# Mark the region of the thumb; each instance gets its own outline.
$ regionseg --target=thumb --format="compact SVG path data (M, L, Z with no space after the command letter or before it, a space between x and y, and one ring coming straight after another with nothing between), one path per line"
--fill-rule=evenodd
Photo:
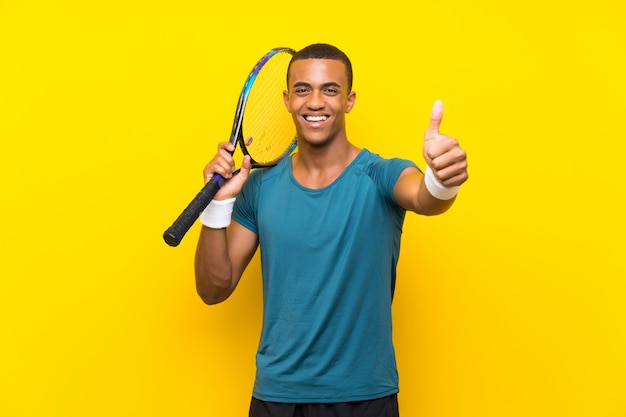
M233 172L232 177L221 187L216 196L216 199L222 200L227 198L236 197L240 192L244 184L247 180L251 169L252 168L251 164L250 157L246 155L243 159L242 163L241 168Z
M247 177L252 167L251 161L251 157L249 155L245 155L247 156L244 156L240 170L240 172L244 174L247 179Z
M430 117L430 123L427 130L430 134L435 134L439 133L439 129L443 117L444 107L442 100L436 100L433 105Z
M233 179L237 184L241 185L246 182L250 172L252 168L251 160L250 156L246 155L243 159L240 169L237 170L237 175Z

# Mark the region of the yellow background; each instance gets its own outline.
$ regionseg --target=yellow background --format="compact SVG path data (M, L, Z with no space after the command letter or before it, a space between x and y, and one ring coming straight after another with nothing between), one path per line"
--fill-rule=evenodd
M0 416L247 416L261 313L259 266L256 257L233 297L221 306L205 307L195 294L192 270L197 224L178 248L167 247L160 236L202 184L201 170L213 154L217 142L228 137L240 85L256 60L275 45L299 48L313 42L330 42L344 49L353 60L358 101L348 119L349 139L385 156L402 156L422 164L421 141L433 101L441 98L447 104L441 131L458 138L469 154L470 177L451 212L436 218L407 216L394 309L394 330L401 382L401 416L448 417L537 416L626 417L626 301L625 222L626 8L621 0L601 0L577 2L417 1L371 3L349 0L329 3L176 1L0 1L0 185L2 204L0 251Z

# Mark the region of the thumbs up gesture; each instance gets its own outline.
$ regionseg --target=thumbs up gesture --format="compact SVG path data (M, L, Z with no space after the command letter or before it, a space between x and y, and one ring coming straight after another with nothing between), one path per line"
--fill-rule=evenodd
M436 100L433 106L430 118L430 123L424 134L423 151L423 155L426 162L441 185L445 187L461 186L468 178L466 153L460 146L457 140L453 138L440 133L440 126L442 121L444 108L442 101Z

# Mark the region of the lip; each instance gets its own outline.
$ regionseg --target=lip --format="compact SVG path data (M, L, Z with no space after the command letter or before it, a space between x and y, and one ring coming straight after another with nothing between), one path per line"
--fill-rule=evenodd
M330 116L326 114L306 114L301 117L304 121L304 122L313 127L321 126L322 125L327 122L330 118Z

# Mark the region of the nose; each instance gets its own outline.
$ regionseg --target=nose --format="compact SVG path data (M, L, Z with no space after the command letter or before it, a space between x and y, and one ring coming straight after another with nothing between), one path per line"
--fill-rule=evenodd
M321 91L313 90L309 96L307 102L307 106L309 109L316 110L320 109L324 107L324 102L323 95Z

